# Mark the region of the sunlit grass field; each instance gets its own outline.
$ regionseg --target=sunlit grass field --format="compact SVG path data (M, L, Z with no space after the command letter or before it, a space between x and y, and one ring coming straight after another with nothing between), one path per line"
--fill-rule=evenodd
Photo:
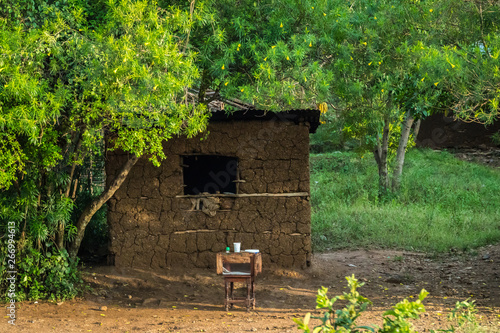
M462 161L445 151L421 150L415 149L408 152L404 169L401 191L382 201L378 199L378 176L376 164L371 154L361 156L353 152L335 152L311 155L312 236L314 251L344 248L389 248L440 253L452 250L465 251L500 241L500 170L470 162Z

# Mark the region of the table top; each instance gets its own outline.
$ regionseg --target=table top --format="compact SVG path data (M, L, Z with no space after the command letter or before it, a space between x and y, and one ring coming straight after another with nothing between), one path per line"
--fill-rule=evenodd
M219 252L218 254L225 256L245 256L258 255L256 254L260 255L262 253L258 252L259 253L249 252L242 251L240 252Z
M257 253L241 252L237 253L233 252L228 253L224 252L218 252L217 255L217 274L224 274L224 268L228 269L230 265L237 265L240 269L243 264L250 265L253 261L253 269L254 275L262 271L262 258L261 253ZM251 270L251 266L247 268Z

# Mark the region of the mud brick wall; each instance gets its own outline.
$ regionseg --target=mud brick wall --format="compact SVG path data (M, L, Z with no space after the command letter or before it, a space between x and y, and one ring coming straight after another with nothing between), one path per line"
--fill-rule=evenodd
M207 138L175 138L166 143L164 148L167 156L160 167L155 167L145 159L140 160L134 167L125 182L109 202L108 219L110 230L110 252L114 255L115 265L142 268L157 268L181 266L206 267L215 267L215 255L236 241L242 242L242 249L259 249L263 254L263 264L273 263L283 267L306 267L311 256L309 182L309 124L277 121L232 121L210 123ZM246 181L239 184L238 194L254 194L250 197L220 197L220 207L213 217L193 209L192 198L184 197L183 182L182 155L201 154L232 156L238 158L238 179ZM108 181L112 180L116 172L125 161L127 156L122 153L108 153L106 168ZM278 194L285 193L299 193L299 196L259 196L264 193Z

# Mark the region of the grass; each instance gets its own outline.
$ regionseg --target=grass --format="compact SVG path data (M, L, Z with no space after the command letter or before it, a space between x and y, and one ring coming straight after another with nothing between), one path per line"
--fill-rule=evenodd
M378 201L378 177L377 168L372 155L365 155L364 158L353 152L336 152L311 155L312 238L314 250L319 251L344 248L392 248L439 253L448 251L452 249L465 251L500 241L500 170L469 162L459 160L446 151L419 150L415 149L408 152L403 174L401 191L383 202Z

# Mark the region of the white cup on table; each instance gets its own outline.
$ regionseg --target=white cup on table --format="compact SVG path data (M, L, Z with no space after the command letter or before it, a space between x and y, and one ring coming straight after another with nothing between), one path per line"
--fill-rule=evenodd
M241 250L241 243L239 242L234 242L233 244L234 248L234 252L237 253L239 253Z

